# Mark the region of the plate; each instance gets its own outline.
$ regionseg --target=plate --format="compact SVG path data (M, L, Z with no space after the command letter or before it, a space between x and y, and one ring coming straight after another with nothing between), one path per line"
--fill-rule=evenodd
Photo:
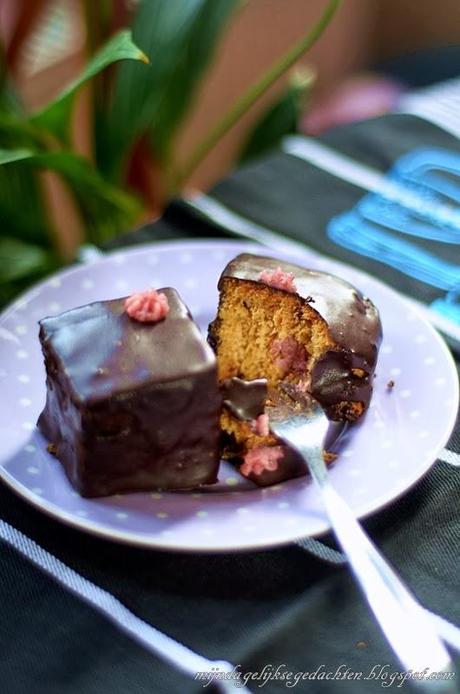
M60 521L104 537L147 547L180 551L232 551L271 547L305 536L319 535L330 527L312 482L306 477L261 490L242 480L230 465L222 464L218 485L195 493L145 493L120 495L99 499L83 499L72 489L59 464L46 450L46 442L34 426L45 401L45 373L38 338L38 319L92 301L118 297L148 286L160 287L170 285L177 288L204 331L214 316L217 304L216 282L225 264L240 252L252 251L300 262L309 267L342 275L369 296L380 309L384 332L372 404L364 420L350 430L341 445L340 457L330 472L333 484L359 517L374 512L411 487L431 467L453 428L458 406L458 379L452 356L435 330L394 291L365 274L316 255L272 252L255 244L230 241L196 241L159 244L118 252L95 263L67 270L48 279L18 300L0 318L0 391L2 396L0 423L0 477L21 496ZM386 387L390 379L396 382L393 389Z

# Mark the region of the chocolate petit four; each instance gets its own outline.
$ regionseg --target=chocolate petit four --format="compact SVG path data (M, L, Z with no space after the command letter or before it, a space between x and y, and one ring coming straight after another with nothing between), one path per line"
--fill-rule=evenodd
M118 492L160 489L183 490L214 483L217 479L219 459L218 440L218 418L222 399L218 388L215 357L176 291L167 287L158 292L150 291L125 299L95 302L40 321L40 339L44 356L47 376L46 405L38 421L38 425L75 488L85 497L109 495Z
M308 270L296 265L265 257L242 254L229 263L221 275L218 286L220 294L217 317L209 327L209 341L216 353L224 402L220 423L224 436L225 456L234 458L242 474L262 486L307 473L305 465L293 451L280 443L270 431L270 424L264 410L266 400L272 390L288 385L300 393L307 392L320 402L329 418L336 421L354 422L362 416L369 404L372 392L372 381L382 334L379 316L376 307L355 288L345 281L329 274ZM265 393L259 379L265 379Z

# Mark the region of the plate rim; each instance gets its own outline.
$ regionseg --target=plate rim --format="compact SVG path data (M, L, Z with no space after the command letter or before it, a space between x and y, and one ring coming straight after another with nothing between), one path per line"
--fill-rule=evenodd
M0 479L15 493L47 516L75 529L86 532L99 538L145 549L174 552L207 554L214 553L262 551L291 544L302 538L317 538L332 530L326 518L319 531L295 534L292 528L286 528L286 538L259 540L252 536L248 544L237 543L220 546L208 538L208 545L180 545L168 538L163 541L158 533L143 537L136 533L107 527L68 512L36 494L20 483L0 464ZM438 345L454 378L454 398L440 442L436 448L431 450L432 460L421 473L417 472L408 478L404 478L404 483L399 490L385 493L362 504L355 510L357 519L363 519L396 501L409 491L426 475L436 462L439 454L446 445L454 428L459 408L460 390L457 368L452 354L443 338L425 316L420 308L390 286L360 269L330 257L319 254L314 250L307 247L298 249L299 260L313 258L329 264L345 267L358 277L362 276L366 281L378 286L413 313L417 315ZM128 256L142 255L148 252L171 249L178 246L184 250L190 249L197 250L204 247L210 250L229 248L263 251L267 254L295 255L293 249L274 249L257 242L245 239L223 239L217 238L176 239L149 243L113 250L94 262L64 268L39 281L18 297L0 313L0 325L23 304L33 299L50 280L84 272L93 265L109 262L117 255Z

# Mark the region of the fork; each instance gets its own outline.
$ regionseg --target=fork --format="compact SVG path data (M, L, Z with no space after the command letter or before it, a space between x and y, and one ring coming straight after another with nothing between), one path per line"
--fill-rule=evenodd
M265 412L269 415L270 429L275 435L296 449L303 457L322 497L333 531L347 558L355 577L365 596L385 636L404 669L421 673L427 666L431 672L454 672L454 667L447 651L438 634L449 640L449 632L444 633L440 618L424 609L418 602L366 534L350 508L333 487L323 457L323 446L330 424L320 404L309 396L286 391L286 395L274 397ZM453 681L412 679L411 682L428 691L452 691Z

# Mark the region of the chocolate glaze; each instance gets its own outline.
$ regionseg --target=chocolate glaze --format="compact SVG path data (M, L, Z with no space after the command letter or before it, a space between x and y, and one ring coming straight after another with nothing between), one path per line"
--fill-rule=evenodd
M255 419L264 412L264 408L267 395L267 379L257 379L249 381L234 377L224 381L221 385L221 390L223 398L223 403L238 419L245 420L251 420Z
M218 418L221 404L215 359L175 289L164 289L171 310L164 320L154 324L143 324L129 318L124 311L124 299L95 303L40 321L40 336L47 374L47 402L37 424L42 432L56 447L56 453L72 483L85 496L102 496L120 491L150 489L183 489L216 482L218 466Z
M345 401L361 402L366 409L372 395L372 379L382 335L381 325L378 312L373 303L346 281L330 274L309 270L297 265L271 258L249 254L241 254L229 263L223 272L219 281L219 290L223 289L227 277L245 281L259 283L260 274L264 271L273 271L280 267L287 272L293 273L298 296L321 318L327 323L330 336L335 343L335 347L323 355L313 368L311 382L311 393L323 406L330 419L345 417L351 419L355 416L353 412L344 410L339 415L336 407ZM364 377L357 376L356 370L364 372ZM214 338L211 327L211 345ZM284 290L272 288L274 292Z

